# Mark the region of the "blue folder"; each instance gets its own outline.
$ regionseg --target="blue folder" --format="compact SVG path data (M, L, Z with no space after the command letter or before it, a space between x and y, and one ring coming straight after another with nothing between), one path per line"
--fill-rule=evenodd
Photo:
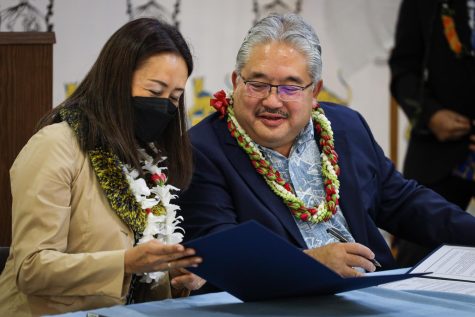
M255 221L248 221L230 229L215 233L184 243L184 245L195 249L198 256L203 257L203 262L197 268L187 268L192 272L243 301L255 301L279 298L312 295L328 295L362 288L418 276L424 274L399 274L366 276L353 278L343 278L299 249Z

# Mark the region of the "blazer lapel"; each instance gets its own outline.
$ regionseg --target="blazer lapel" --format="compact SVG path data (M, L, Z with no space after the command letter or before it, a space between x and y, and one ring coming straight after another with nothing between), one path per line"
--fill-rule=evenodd
M244 181L255 193L258 198L279 220L282 225L290 234L301 248L306 248L306 244L287 206L285 206L280 197L274 194L265 182L262 176L257 173L251 163L249 158L239 146L234 138L232 137L227 128L225 120L219 120L213 127L221 143L226 156L234 167L238 170L240 175Z
M219 138L225 153L232 165L239 171L242 178L253 191L263 204L279 219L281 223L301 247L305 248L306 244L289 210L278 196L273 193L260 175L255 170L248 157L229 133L224 120L220 120L214 125L215 133ZM334 129L335 141L335 149L339 156L339 162L341 173L339 177L340 181L340 208L348 224L350 231L357 242L367 244L366 221L364 214L363 205L358 189L358 180L354 178L355 172L350 149L345 130Z
M356 175L352 161L351 153L345 130L334 130L335 142L335 150L339 157L339 164L341 172L339 176L340 184L340 197L339 201L341 210L348 224L348 226L355 240L363 244L367 244L366 221L364 215L363 204L357 187L358 185L358 179L353 178Z

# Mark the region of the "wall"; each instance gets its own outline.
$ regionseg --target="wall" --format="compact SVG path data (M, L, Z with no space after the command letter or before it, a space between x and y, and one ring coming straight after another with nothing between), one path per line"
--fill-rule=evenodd
M389 155L389 73L386 61L392 42L393 33L399 2L394 0L301 0L301 15L314 26L322 42L324 67L323 74L325 88L341 99L349 100L351 107L363 114L384 151ZM256 17L253 11L253 0L182 0L179 15L180 29L190 44L195 58L196 67L187 88L187 103L191 107L201 101L195 95L205 96L230 85L230 75L233 69L236 52L242 39ZM118 28L129 19L126 13L126 0L62 0L54 2L54 14L52 20L57 41L54 48L54 105L58 104L66 97L66 85L79 82L89 69L108 37ZM155 1L172 13L175 0L157 0ZM17 0L1 0L0 11L17 3ZM37 0L30 3L45 11L47 0ZM268 0L256 1L261 9L272 1ZM147 0L130 1L134 7L144 4ZM400 157L404 154L405 143L401 140ZM296 5L296 0L281 1L291 6ZM338 72L342 73L349 88L338 77Z

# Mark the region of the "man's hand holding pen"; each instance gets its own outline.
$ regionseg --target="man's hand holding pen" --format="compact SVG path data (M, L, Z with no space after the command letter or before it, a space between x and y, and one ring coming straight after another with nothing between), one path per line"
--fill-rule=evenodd
M304 252L311 256L318 261L331 269L341 276L344 277L355 277L365 274L355 269L355 267L359 267L368 272L372 272L376 270L376 265L380 265L375 259L374 253L367 247L358 243L346 242L344 243L333 243L317 248L305 250ZM337 240L341 241L343 240L339 239Z
M328 233L337 239L342 243L348 243L349 241L345 238L343 234L342 234L335 228L331 227L326 230L327 232ZM381 268L381 264L373 257L372 259L368 259L378 268Z

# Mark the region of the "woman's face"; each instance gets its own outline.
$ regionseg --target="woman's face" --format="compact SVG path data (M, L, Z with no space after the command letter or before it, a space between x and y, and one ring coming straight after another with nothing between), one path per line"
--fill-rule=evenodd
M131 96L168 98L177 107L180 96L183 94L188 75L188 70L185 60L179 54L173 53L161 53L152 56L145 60L139 68L135 70L132 79L132 87Z

